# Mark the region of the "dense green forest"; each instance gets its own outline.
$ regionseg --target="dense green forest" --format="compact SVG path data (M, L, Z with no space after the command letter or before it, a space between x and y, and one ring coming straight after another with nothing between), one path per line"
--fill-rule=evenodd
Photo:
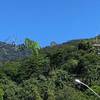
M0 63L0 100L100 100L100 98L99 98L92 93L89 89L82 85L77 83L75 83L75 78L79 79L90 87L96 92L100 95L100 55L98 55L97 50L93 45L94 38L90 38L92 39L76 40L71 41L61 44L52 43L52 45L44 48L40 48L39 44L29 39L25 39L25 43L23 45L15 46L17 45L12 46L12 50L10 46L7 43L6 51L8 50L7 54L3 55L3 50L0 51L0 55L3 57ZM12 54L13 56L10 55Z

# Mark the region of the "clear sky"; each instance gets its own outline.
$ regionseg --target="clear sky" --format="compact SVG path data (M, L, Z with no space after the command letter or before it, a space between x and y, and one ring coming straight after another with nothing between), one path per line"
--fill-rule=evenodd
M81 38L86 38L95 36L95 35L100 33L100 0L0 0L0 40L4 40L8 38L13 39L13 37L16 37L17 39L17 43L21 43L27 37L39 42L41 46L45 46L50 44L51 41L56 41L54 42L60 43L65 42L72 39Z

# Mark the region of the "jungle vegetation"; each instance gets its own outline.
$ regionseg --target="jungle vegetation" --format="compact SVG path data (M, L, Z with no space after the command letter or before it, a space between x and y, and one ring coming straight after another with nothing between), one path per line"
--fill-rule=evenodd
M100 55L97 54L97 52L96 48L92 46L92 43L93 39L76 40L61 44L57 44L53 42L54 45L48 46L44 48L41 48L38 43L29 39L25 39L25 43L23 45L15 46L14 45L15 50L8 47L5 48L12 53L15 52L13 55L12 59L1 60L0 69L0 100L100 100L99 98L98 98L88 89L86 87L79 84L75 83L75 79L77 78L88 85L96 92L100 95ZM12 54L4 55L4 57L0 50L0 55L1 53L4 58L10 58ZM18 58L18 53L22 57Z

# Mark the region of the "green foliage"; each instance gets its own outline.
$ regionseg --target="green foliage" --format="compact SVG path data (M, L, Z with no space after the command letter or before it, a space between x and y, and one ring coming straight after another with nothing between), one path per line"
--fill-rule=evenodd
M6 73L7 76L10 76L11 79L15 81L16 81L16 77L18 73L20 66L20 62L13 62L9 61L11 62L6 62L2 68L1 68L4 73Z
M98 98L89 90L85 87L81 85L75 84L74 79L78 78L88 85L95 91L99 94L100 94L100 56L95 53L95 50L90 42L90 40L76 41L72 41L66 44L67 43L60 45L55 45L53 46L40 49L40 47L37 42L35 42L29 39L25 39L25 46L22 50L22 52L26 48L32 51L32 55L28 57L21 59L17 59L14 61L10 61L4 62L1 64L0 71L0 100L98 100Z
M48 100L57 100L55 98L54 91L50 89L48 89Z
M81 92L80 92L76 90L71 87L66 86L61 90L57 90L59 91L55 94L57 95L56 100L91 100L87 97L89 96L87 96Z
M27 38L25 40L25 46L30 49L31 49L33 54L38 55L39 52L37 51L41 48L40 47L38 43L31 40Z
M36 100L42 100L42 99L40 95L38 84L38 81L34 79L29 79L28 81L24 81L21 85L22 89L23 87L22 91L19 92L23 95L20 95L20 100L22 98L26 100L28 99L31 100L29 99Z
M0 84L0 100L3 100L4 92L2 86L2 84Z

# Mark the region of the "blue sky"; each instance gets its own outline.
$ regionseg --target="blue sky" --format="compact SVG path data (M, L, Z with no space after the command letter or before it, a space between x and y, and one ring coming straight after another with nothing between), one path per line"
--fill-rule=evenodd
M10 40L14 40L15 36L17 39L16 38L17 43L22 43L26 37L27 37L39 42L41 46L45 46L50 44L51 41L54 41L58 43L66 42L66 41L79 38L86 38L95 36L95 35L100 33L100 0L0 0L0 40L4 40L3 41L9 38Z

